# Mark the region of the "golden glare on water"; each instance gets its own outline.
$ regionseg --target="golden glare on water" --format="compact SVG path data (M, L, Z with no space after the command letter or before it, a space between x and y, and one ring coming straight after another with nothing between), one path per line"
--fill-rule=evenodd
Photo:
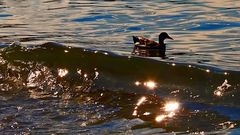
M134 116L138 115L137 114L137 110L134 110L132 114Z
M167 118L171 118L176 115L175 114L174 112L170 112L169 114L165 115L158 115L155 119L156 122L160 122L166 119Z
M154 119L158 122L160 122L164 120L167 116L165 115L159 115Z
M174 101L169 101L171 102L167 102L164 107L164 109L165 113L160 115L156 116L155 120L156 122L160 122L166 119L167 118L171 118L175 116L175 114L176 116L175 111L179 109L179 105L180 106L178 102Z
M99 72L95 71L95 75L94 79L97 79L99 75Z
M138 106L142 104L142 103L146 101L146 97L142 97L138 102L136 105Z
M142 115L150 115L152 113L148 112L146 112Z
M218 86L216 90L214 90L214 95L218 97L219 97L223 96L225 92L230 88L228 87L232 87L230 86L232 85L228 84L228 80L225 79L223 83L221 84L223 85Z
M132 114L133 116L137 116L137 110L140 105L146 101L146 97L144 96L140 98L137 103Z
M68 70L64 69L58 69L58 76L63 77L67 75L68 74Z
M77 72L80 76L82 73L81 69L78 69Z
M224 95L223 94L222 92L218 90L219 91L214 91L214 95L219 96L219 97Z
M167 116L170 118L174 116L176 114L174 112L170 112Z
M137 86L141 86L141 85L148 88L148 89L152 89L151 90L156 88L157 87L157 83L151 80L144 82L136 81L133 83Z
M164 107L165 111L170 112L177 111L175 110L179 109L179 103L174 101L166 103Z
M157 84L153 81L147 81L149 82L144 82L144 86L145 86L150 89L153 89L157 87Z
M139 86L141 83L142 82L136 81L135 84L137 86Z

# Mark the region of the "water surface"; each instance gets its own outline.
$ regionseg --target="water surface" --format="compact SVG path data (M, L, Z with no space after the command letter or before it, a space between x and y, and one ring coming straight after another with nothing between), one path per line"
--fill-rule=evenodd
M192 133L223 134L230 133L239 134L240 106L239 98L240 82L239 78L240 74L240 26L239 11L240 3L233 0L226 0L219 2L205 0L189 1L172 1L164 0L158 1L154 0L150 1L99 1L88 0L84 1L70 0L1 0L0 5L0 39L1 45L0 70L0 132L7 134L48 134L53 133L84 134L132 134L179 133L185 134ZM135 57L130 55L133 48L132 35L143 35L157 41L158 34L165 30L175 40L171 41L167 40L167 60L158 57L150 58ZM13 41L20 41L10 46ZM171 109L167 109L169 104Z

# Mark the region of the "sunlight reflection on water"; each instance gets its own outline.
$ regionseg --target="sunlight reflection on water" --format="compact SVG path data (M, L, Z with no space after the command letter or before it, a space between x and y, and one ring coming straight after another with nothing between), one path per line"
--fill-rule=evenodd
M197 130L215 131L232 129L239 126L239 103L234 103L238 98L239 82L231 71L224 71L221 75L215 74L218 70L210 66L233 70L239 70L239 60L240 49L239 34L240 28L239 5L235 0L211 1L207 0L187 1L132 1L128 0L124 1L56 0L26 0L22 1L2 0L0 4L0 37L1 43L9 44L15 41L20 41L24 46L29 45L34 46L50 41L58 42L69 47L63 49L56 47L55 51L59 49L61 53L46 51L43 56L55 53L54 58L49 57L45 59L24 64L9 57L10 61L1 61L0 111L4 112L0 116L0 128L9 133L29 133L34 132L39 133L46 132L50 134L57 133L96 133L109 134L119 132L126 133L139 128L145 130L141 126L149 128L157 127L170 128L167 132L176 131L183 131L188 134L192 130L197 134L206 132ZM170 65L143 62L135 59L131 62L131 52L133 48L132 35L142 35L157 41L158 36L161 31L166 31L174 37L175 41L167 41L167 59L163 59ZM28 58L28 53L24 54L24 49L17 53L13 51L12 55L18 58ZM111 52L118 53L129 56L127 62L117 57L112 56ZM152 93L143 95L133 92L136 87ZM165 100L166 96L176 97L179 101ZM196 70L194 63L206 67L201 70ZM187 68L179 67L179 62L186 62ZM82 51L72 47L85 47ZM165 129L155 128L160 132L165 132ZM88 93L90 88L94 88L93 93ZM132 63L139 66L129 68ZM180 99L191 102L183 103ZM238 133L239 128L232 131ZM153 58L158 61L162 58ZM50 44L53 49L55 44ZM89 49L94 49L93 54ZM217 103L224 106L216 106ZM73 54L74 49L77 53Z

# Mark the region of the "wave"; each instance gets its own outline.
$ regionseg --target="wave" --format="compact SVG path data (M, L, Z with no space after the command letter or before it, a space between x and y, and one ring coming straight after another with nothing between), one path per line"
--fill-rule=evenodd
M183 63L176 63L164 62L132 56L122 56L109 52L89 49L69 47L53 42L49 42L38 46L25 48L19 45L13 45L1 49L1 74L2 78L11 78L10 76L6 76L6 72L18 78L18 80L22 80L22 86L32 87L36 84L40 85L42 81L47 81L42 78L52 78L63 81L72 87L81 87L81 90L97 88L116 89L121 89L137 91L140 89L145 89L145 86L136 86L134 82L145 82L149 80L155 81L158 85L156 89L157 94L168 93L178 90L178 96L193 99L189 96L195 97L194 100L200 99L208 101L209 100L224 104L240 105L236 102L239 96L238 92L239 88L239 78L240 72L223 70L217 68ZM223 86L222 85L227 80L229 87ZM219 89L219 96L214 95L214 92ZM88 86L91 82L95 86ZM224 88L220 88L221 85Z
M13 96L20 93L34 99L46 99L51 98L72 99L78 102L87 102L91 99L95 102L107 105L109 111L99 110L103 117L100 121L105 122L116 113L124 118L133 118L137 112L144 114L140 118L148 121L154 119L156 112L160 106L164 107L164 102L171 100L180 101L183 108L180 112L181 116L176 122L171 121L167 127L162 124L159 126L171 131L188 131L187 127L181 126L184 118L190 121L188 125L194 131L198 129L203 129L210 132L213 128L219 128L219 123L223 123L224 126L229 125L230 128L233 123L225 123L223 122L229 120L238 121L240 117L238 112L240 104L238 101L240 96L239 91L239 80L240 72L222 70L218 68L184 63L175 63L165 62L133 56L122 56L110 52L98 50L71 47L52 42L49 42L38 46L30 47L26 47L16 44L2 48L0 52L0 85L1 93L9 93ZM173 113L158 116L158 119L172 117ZM197 124L193 119L201 119L202 121ZM145 113L148 112L153 112L152 116ZM152 123L153 127L160 124ZM94 105L88 102L88 107ZM208 126L199 126L203 123ZM131 103L139 100L137 104ZM130 102L131 104L126 102L126 98ZM200 113L195 112L197 109ZM210 117L215 119L209 120ZM114 110L113 106L117 107ZM217 125L216 127L211 125Z

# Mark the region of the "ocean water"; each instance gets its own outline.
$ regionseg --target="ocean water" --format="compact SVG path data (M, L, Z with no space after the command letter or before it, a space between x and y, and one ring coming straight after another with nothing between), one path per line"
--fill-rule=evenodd
M240 35L240 2L232 0L214 1L203 0L189 1L158 0L146 1L114 0L1 0L0 4L0 100L0 134L144 134L240 134L239 126L240 122ZM166 40L166 58L135 56L131 54L133 50L132 35L142 35L157 41L159 33L166 31L175 40Z

